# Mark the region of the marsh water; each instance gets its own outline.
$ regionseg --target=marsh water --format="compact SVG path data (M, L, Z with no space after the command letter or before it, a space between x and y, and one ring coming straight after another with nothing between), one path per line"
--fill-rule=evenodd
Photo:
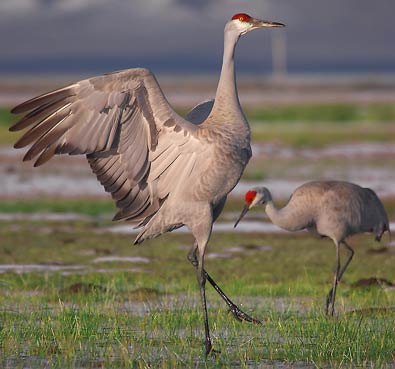
M395 174L393 158L395 154L395 143L371 143L353 143L337 145L331 145L321 148L294 148L271 143L253 144L253 157L242 180L231 193L232 197L241 196L252 186L264 185L270 189L276 197L287 198L296 187L309 180L318 179L338 179L350 181L375 190L379 196L395 196ZM48 196L89 196L102 197L107 196L83 157L57 157L45 166L38 169L32 167L31 163L21 163L23 153L4 145L0 150L0 180L1 196L4 198ZM254 179L254 172L260 170L265 171L263 179ZM280 173L270 167L275 161L278 168L284 168Z

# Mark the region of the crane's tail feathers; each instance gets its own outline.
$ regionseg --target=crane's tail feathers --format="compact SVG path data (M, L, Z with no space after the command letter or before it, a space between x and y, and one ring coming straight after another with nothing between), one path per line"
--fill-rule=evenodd
M151 238L153 238L153 236L146 235L147 231L144 227L137 236L133 244L135 245L140 244L146 239Z
M177 224L168 225L167 227L163 228L153 228L155 227L149 228L146 227L142 229L142 230L137 236L134 242L134 245L142 243L144 240L149 239L155 238L164 233L169 232L170 232L183 226L185 225L182 223L175 223Z
M134 242L133 245L137 245L142 243L144 240L144 239L137 237Z
M391 232L389 226L389 224L385 224L382 229L380 233L376 234L375 240L379 242L380 242L382 237L385 232L388 232L388 241L390 244L392 239Z

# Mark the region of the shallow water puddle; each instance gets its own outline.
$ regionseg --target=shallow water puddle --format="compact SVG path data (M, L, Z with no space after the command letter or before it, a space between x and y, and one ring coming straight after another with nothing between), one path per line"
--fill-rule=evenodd
M102 273L124 272L133 273L145 273L148 271L141 268L92 268L86 265L62 265L40 264L0 264L0 274L7 273L17 273L15 274L34 273L59 272L63 275L80 274L85 274L89 272Z
M8 197L24 196L28 198L34 198L40 196L51 196L62 195L63 197L88 196L103 197L107 196L101 185L97 182L94 176L80 177L77 180L73 175L54 173L42 174L38 173L21 180L17 174L0 175L0 180L1 196ZM326 178L339 178L360 184L361 186L373 188L378 195L386 197L395 196L395 174L387 169L368 167L364 169L357 167L351 171L347 168L347 173L343 173L342 169L329 169L326 173ZM307 181L304 179L289 179L270 178L258 181L241 181L230 194L230 196L237 197L243 196L246 191L252 187L263 186L273 189L273 193L276 197L283 198L288 198L295 189Z
M25 273L38 272L53 272L66 271L70 272L72 271L76 272L81 271L86 268L86 266L80 265L62 265L40 264L0 264L0 273L4 273L11 272L19 274Z
M279 228L271 223L266 222L250 221L240 222L236 229L234 226L234 222L215 223L213 227L213 232L240 233L250 233L254 232L271 233L288 233L288 232ZM134 228L129 224L122 224L124 225L119 225L101 228L96 231L100 233L104 232L108 232L118 234L138 234L140 230ZM183 227L173 231L172 233L190 233L189 229L187 227Z
M245 219L238 224L237 228L234 228L234 221L240 213L232 212L224 213L223 218L231 221L229 222L220 222L214 223L213 232L236 233L280 233L290 233L265 220L265 215L263 211L260 213L255 212L246 215ZM37 213L33 214L27 213L0 213L0 221L49 221L58 222L82 220L87 221L96 221L98 217L84 215L73 213ZM133 224L124 223L111 226L102 227L96 229L96 233L132 234L138 234L141 230L134 228ZM191 232L187 227L182 227L171 232L183 234ZM112 256L103 258L104 262L111 261L119 261L117 260L111 260ZM395 229L395 222L390 222L390 229ZM48 233L48 228L44 228L42 232ZM395 241L392 241L389 245L393 245ZM72 228L68 229L71 233ZM40 228L36 231L40 232Z
M253 221L244 221L237 226L237 228L234 228L234 223L215 223L213 227L213 232L240 233L268 233L285 234L289 232L278 227L269 222ZM125 224L123 225L119 225L102 228L97 230L98 233L104 232L108 232L118 234L135 234L139 233L139 229L134 229L131 225ZM173 231L172 233L189 233L190 231L185 227L181 228ZM395 229L395 222L390 224L390 229ZM296 233L306 232L304 230Z
M140 263L150 263L150 259L146 257L134 256L101 256L103 257L98 257L91 261L94 263L115 262L119 262Z
M86 215L79 214L75 213L45 213L40 212L36 213L0 213L0 221L52 221L56 222L71 221L91 221L97 218Z
M385 143L377 142L355 143L332 145L321 148L296 148L270 143L258 143L252 145L254 155L251 162L266 160L303 158L307 160L330 159L339 159L335 165L329 165L325 170L325 178L339 178L360 184L374 189L381 196L395 196L395 174L389 163L395 152L395 143ZM50 163L44 169L38 170L22 165L19 157L15 157L15 153L22 154L8 146L0 146L0 180L1 196L7 197L24 196L31 198L44 195L81 196L106 196L102 187L92 174L84 158L57 158L56 163ZM268 178L261 181L247 182L241 181L229 196L242 196L250 187L263 185L273 189L273 193L276 197L287 198L295 188L305 182L307 178L314 178L315 174L310 172L306 173L306 169L302 164L298 169L306 175L297 177L295 181L284 173L281 178ZM378 167L366 163L362 158L380 158L382 164ZM351 160L356 159L352 167L342 165L341 159Z

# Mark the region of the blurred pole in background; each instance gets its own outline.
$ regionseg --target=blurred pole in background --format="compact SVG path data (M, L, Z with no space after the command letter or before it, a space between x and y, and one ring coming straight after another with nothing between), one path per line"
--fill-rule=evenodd
M272 59L272 75L274 79L285 79L287 75L287 45L286 34L285 30L280 32L272 32L271 35Z

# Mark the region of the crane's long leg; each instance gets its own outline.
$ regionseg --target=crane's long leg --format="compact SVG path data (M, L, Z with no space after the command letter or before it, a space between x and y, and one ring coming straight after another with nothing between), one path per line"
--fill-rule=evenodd
M338 281L339 283L343 275L351 261L354 255L354 250L344 241L342 241L342 243L346 248L349 251L349 255L346 261L346 262L341 270L339 274Z
M205 337L204 346L205 344L205 352L206 358L212 350L212 343L210 335L208 319L208 314L207 309L205 289L206 280L206 276L203 268L204 256L203 254L200 254L199 257L197 269L197 277L200 290L200 294L203 310L204 317Z
M349 253L348 257L344 265L339 271L338 270L339 267L340 269L340 264L339 245L336 245L337 265L335 278L334 283L334 285L329 292L326 299L326 306L325 311L327 315L328 313L330 303L331 305L331 315L335 314L334 313L334 308L336 289L337 284L339 283L343 275L351 261L354 255L354 250L344 241L340 242L345 246ZM338 276L337 274L337 270L338 272Z
M229 310L237 320L242 321L247 321L256 324L262 324L260 321L250 316L240 309L223 291L218 285L211 277L203 268L203 273L205 277L229 307ZM199 264L196 253L197 249L197 245L196 242L188 255L188 259L196 269L200 263Z
M211 234L212 229L211 208L208 206L199 208L201 214L206 213L207 217L201 217L201 222L196 222L191 226L191 230L195 238L195 253L197 277L200 293L201 302L203 310L204 326L205 332L204 345L206 358L210 353L214 354L218 352L213 349L210 335L206 297L205 284L206 286L206 274L204 270L204 258L205 250Z
M336 290L338 282L338 278L340 270L340 255L339 244L336 240L335 242L336 250L336 264L335 273L333 281L333 286L329 293L328 294L326 300L326 307L325 312L328 316L329 310L329 305L331 305L331 308L330 315L334 316L334 307L336 294Z

